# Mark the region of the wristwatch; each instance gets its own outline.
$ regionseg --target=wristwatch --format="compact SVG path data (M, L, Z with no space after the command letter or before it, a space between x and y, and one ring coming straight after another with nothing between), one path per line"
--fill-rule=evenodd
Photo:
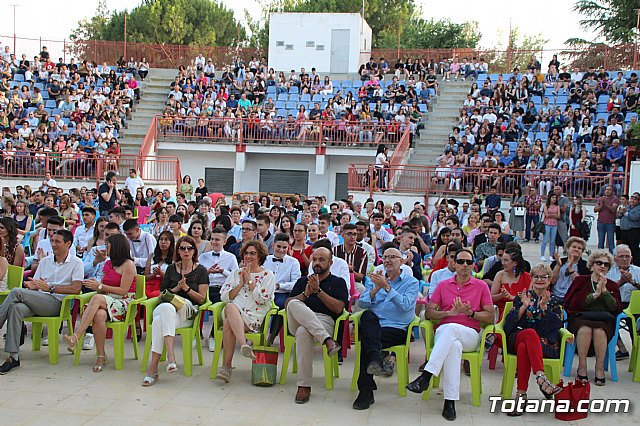
M49 288L49 292L50 294L54 294L55 292L55 287L54 285L50 285Z
M100 283L97 288L98 291L102 291L103 285L104 284Z
M476 312L472 310L470 315L469 316L470 318L474 318Z

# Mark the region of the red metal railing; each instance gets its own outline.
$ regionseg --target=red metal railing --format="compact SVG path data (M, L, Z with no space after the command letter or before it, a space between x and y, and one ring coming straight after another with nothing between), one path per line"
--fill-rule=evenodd
M376 174L372 164L351 164L348 173L348 189L356 191L368 191L372 193L380 188L396 192L428 194L467 195L472 194L475 187L479 187L482 194L488 192L490 187L496 187L500 195L510 197L515 187L534 186L540 190L540 194L544 195L556 185L560 185L566 194L583 196L587 200L595 199L604 185L614 185L617 191L625 191L628 186L628 172L584 172L570 171L566 173L556 170L551 174L529 174L519 170L494 168L464 168L460 174L455 173L453 169L443 169L433 166L403 165L390 165L385 174ZM390 178L384 182L380 182L379 178L386 175Z
M340 120L329 122L317 120L288 122L284 119L228 118L163 116L156 115L151 125L140 152L141 155L149 155L149 147L154 147L158 140L170 142L198 142L240 145L247 144L275 144L291 146L324 147L357 147L374 148L383 143L393 150L402 147L402 158L410 146L408 125L399 123L379 123L374 121L350 122ZM151 129L152 125L155 130L155 138Z
M13 177L39 178L44 176L45 172L49 171L55 179L90 180L101 181L107 171L116 171L119 176L128 176L130 168L138 170L142 179L147 182L158 182L175 181L178 185L180 181L180 164L178 158L174 157L141 156L133 155L109 155L99 156L81 153L36 153L28 151L3 151L0 156L2 169L0 176Z
M188 65L200 53L211 59L218 69L222 66L232 64L235 57L241 57L246 64L253 57L262 58L268 53L263 49L216 46L194 46L127 42L121 41L89 40L76 41L21 37L15 37L8 35L0 35L0 41L5 45L13 46L18 58L22 52L30 57L41 52L43 45L47 47L53 58L63 57L64 62L73 57L78 61L84 59L100 64L105 62L113 66L120 57L126 54L127 61L132 55L137 62L145 57L152 67L163 68L176 68L180 65ZM419 49L407 48L373 49L369 52L362 52L378 60L381 56L387 59L390 69L394 68L395 58L404 60L408 58L438 62L445 58L457 57L461 60L465 57L469 59L483 57L489 65L489 71L493 73L510 72L515 65L522 69L533 54L543 65L543 72L546 72L546 66L553 54L557 54L562 63L583 68L602 66L606 69L637 69L638 47L634 42L612 46L601 44L585 49L557 49L549 48L532 50L526 49Z

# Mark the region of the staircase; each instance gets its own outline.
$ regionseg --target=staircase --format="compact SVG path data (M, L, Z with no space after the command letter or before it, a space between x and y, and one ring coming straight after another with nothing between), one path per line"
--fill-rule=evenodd
M136 106L131 118L128 122L128 128L121 131L119 140L123 154L138 154L144 138L154 115L161 114L164 110L164 106L170 89L170 85L174 80L178 70L170 69L150 69L148 77L144 82L141 82L142 93L142 97L140 101Z
M429 113L425 129L421 130L421 137L415 139L415 145L413 153L409 159L408 164L425 165L436 165L435 159L443 153L443 149L447 142L453 126L457 125L460 110L472 83L469 79L466 81L454 81L446 82L440 81L441 89L438 97L432 101L432 112Z

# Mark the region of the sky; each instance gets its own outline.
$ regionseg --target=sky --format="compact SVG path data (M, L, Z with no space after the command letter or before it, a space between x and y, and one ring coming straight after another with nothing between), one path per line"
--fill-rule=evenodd
M543 34L549 41L546 48L555 49L562 48L565 40L570 37L581 37L592 39L593 35L582 30L578 23L580 16L570 10L574 0L538 0L532 3L519 2L516 6L508 0L459 0L455 3L439 0L416 0L417 5L422 8L422 15L426 18L448 18L455 22L476 21L483 36L480 42L481 47L488 48L506 45L510 21L513 27L518 27L522 33L529 35ZM49 40L64 40L75 27L80 19L93 16L99 0L70 0L60 3L49 0L12 0L0 3L0 42L13 46L13 8L10 4L17 4L15 11L16 33L18 37L31 37L36 40L29 42L19 42L16 51L35 54L40 44L38 37ZM237 19L243 19L245 7L254 16L260 16L259 8L254 0L221 0L234 11ZM140 0L107 0L107 5L110 10L132 9ZM51 50L63 43L43 42Z

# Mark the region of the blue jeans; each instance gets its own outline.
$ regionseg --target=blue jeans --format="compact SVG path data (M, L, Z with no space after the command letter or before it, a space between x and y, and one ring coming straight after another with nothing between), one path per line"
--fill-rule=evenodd
M598 241L598 249L604 249L605 243L605 239L606 237L609 252L612 254L615 246L615 224L605 224L598 221L597 223Z
M542 242L541 247L541 256L544 256L547 243L549 246L549 256L551 259L555 250L555 245L557 230L558 229L557 225L545 225L545 231Z

